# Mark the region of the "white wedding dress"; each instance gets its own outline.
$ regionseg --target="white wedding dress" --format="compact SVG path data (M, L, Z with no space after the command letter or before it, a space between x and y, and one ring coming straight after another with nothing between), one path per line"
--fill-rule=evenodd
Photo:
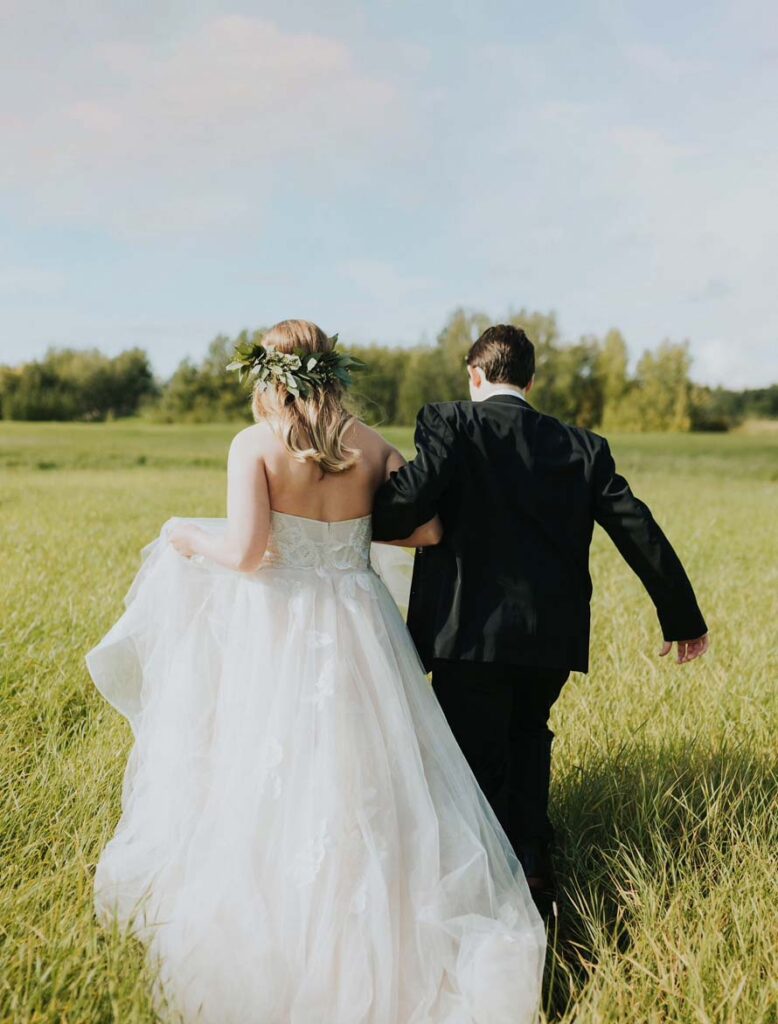
M162 1020L201 1024L526 1024L536 1020L545 948L545 931L513 853L447 726L395 603L370 563L370 517L330 524L273 512L269 548L259 570L246 574L180 557L166 539L173 519L144 551L145 560L125 600L126 613L86 659L97 688L131 723L135 739L124 782L122 818L98 865L95 883L97 914L106 925L116 920L144 941L159 975L155 999ZM208 529L224 529L225 520L191 520Z

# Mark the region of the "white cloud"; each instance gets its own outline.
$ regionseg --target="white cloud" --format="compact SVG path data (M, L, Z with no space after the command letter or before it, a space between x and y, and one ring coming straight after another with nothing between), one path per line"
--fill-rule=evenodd
M399 90L361 70L346 44L320 35L287 33L259 18L233 15L214 18L167 45L146 42L101 44L82 54L85 63L72 85L67 76L58 90L37 90L38 104L28 95L29 111L15 112L12 101L2 117L8 154L1 177L6 188L33 198L38 219L63 217L112 228L126 235L188 231L244 222L258 223L273 182L287 178L307 184L332 172L336 162L347 179L349 159L376 160L384 150L387 127L402 115Z

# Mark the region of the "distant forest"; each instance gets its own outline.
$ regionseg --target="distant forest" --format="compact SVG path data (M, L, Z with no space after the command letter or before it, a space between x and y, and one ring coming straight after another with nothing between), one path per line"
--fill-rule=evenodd
M620 431L655 431L726 430L749 418L778 418L778 385L738 391L696 385L691 378L691 359L688 344L665 341L644 353L631 373L625 339L617 329L602 337L584 336L573 342L562 340L555 315L522 310L502 320L522 326L536 345L537 375L531 401L542 411L583 427ZM233 338L221 335L213 340L200 364L184 359L168 380L156 379L146 352L136 347L111 358L97 350L50 349L43 358L16 366L0 366L0 413L3 419L96 421L139 414L162 422L197 422L251 419L247 388L224 369L237 342L262 335L259 329ZM467 398L464 358L469 345L493 321L483 313L460 309L452 313L434 344L412 347L349 344L344 347L367 365L358 375L350 400L359 414L374 425L412 425L419 407L428 402Z

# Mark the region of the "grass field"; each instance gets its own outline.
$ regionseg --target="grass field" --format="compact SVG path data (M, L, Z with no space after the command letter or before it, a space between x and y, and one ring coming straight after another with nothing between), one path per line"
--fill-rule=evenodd
M545 1004L548 1019L569 1024L776 1024L778 1017L776 762L778 707L774 653L777 578L778 434L614 438L611 445L623 471L663 524L688 567L712 631L712 652L701 662L679 668L656 657L661 637L649 601L601 532L596 533L592 559L595 588L592 668L588 677L572 676L554 712L555 768L552 801L560 842L558 864L566 908L549 955ZM0 1021L15 1024L139 1024L152 1020L143 958L134 942L100 933L91 916L93 865L117 821L122 773L131 741L128 726L95 692L82 659L116 618L142 548L170 515L223 515L225 453L235 426L178 427L122 422L108 425L0 424L1 633L0 742L2 805L0 824ZM394 440L408 450L409 431L391 431Z

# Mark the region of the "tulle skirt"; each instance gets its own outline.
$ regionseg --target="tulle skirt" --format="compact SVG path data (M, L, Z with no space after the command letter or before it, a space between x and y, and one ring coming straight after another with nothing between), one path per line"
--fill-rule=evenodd
M145 942L159 975L156 999L162 1019L190 1024L524 1024L536 1020L545 945L544 930L510 846L463 758L424 674L397 606L373 569L333 572L266 566L248 575L185 560L167 543L166 530L144 550L145 561L126 599L126 614L86 659L97 687L131 722L135 741L125 775L121 821L99 862L95 882L96 908L103 923L118 921Z

